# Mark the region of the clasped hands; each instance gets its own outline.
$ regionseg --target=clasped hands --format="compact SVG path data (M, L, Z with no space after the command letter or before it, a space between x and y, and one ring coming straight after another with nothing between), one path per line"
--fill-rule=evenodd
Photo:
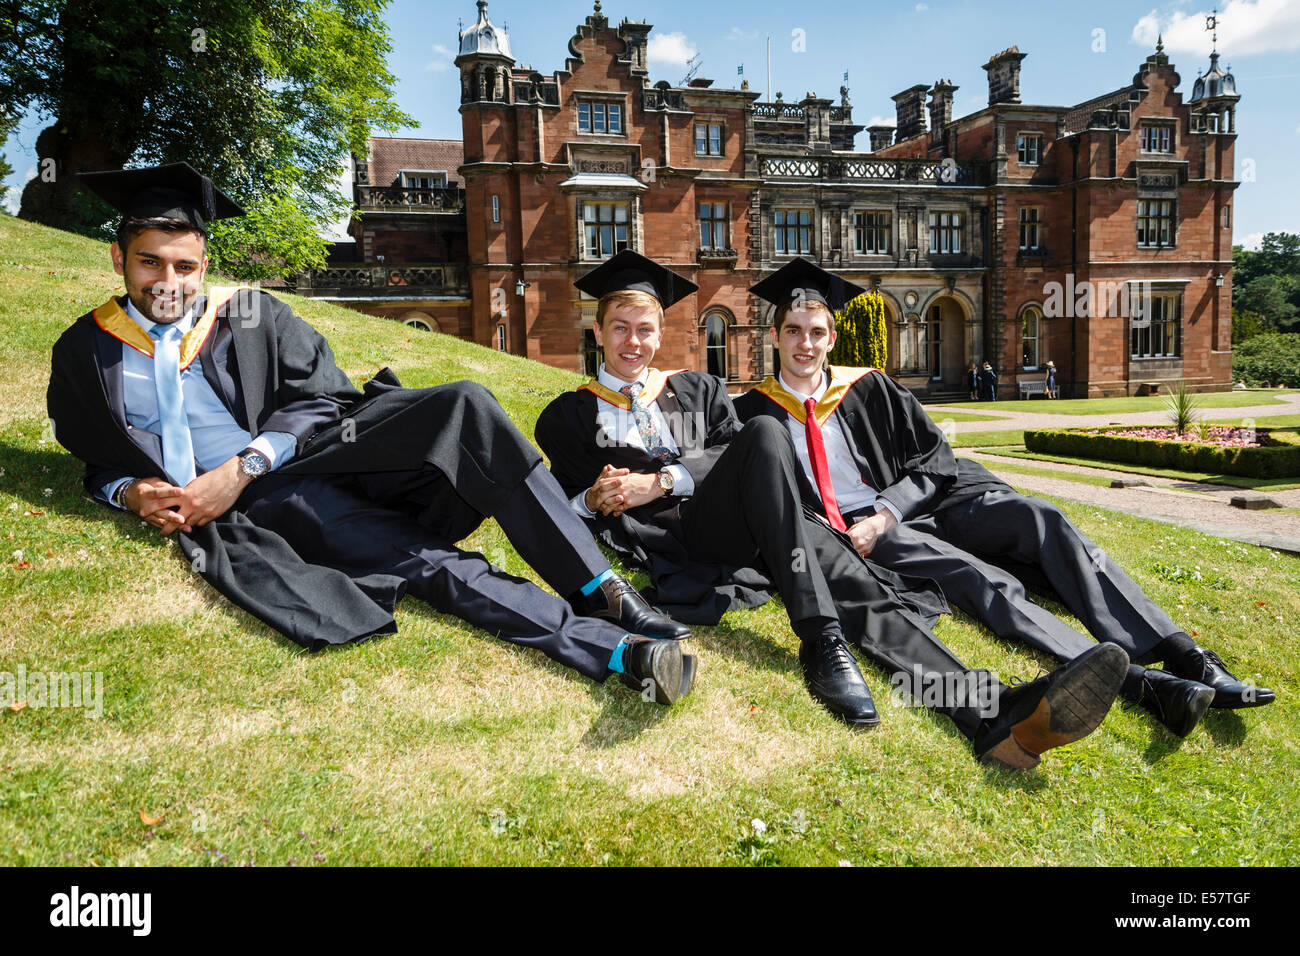
M621 515L626 509L638 507L663 496L665 492L659 482L657 473L632 473L628 468L618 468L606 464L597 479L584 495L585 504L591 511L608 516Z
M195 527L204 525L229 510L252 479L241 470L237 455L216 468L198 476L182 488L161 477L138 479L126 490L125 503L129 509L166 536L178 529L189 533Z
M849 528L848 533L856 551L863 557L868 557L873 550L879 537L891 528L899 523L890 510L882 507L877 513L866 518Z

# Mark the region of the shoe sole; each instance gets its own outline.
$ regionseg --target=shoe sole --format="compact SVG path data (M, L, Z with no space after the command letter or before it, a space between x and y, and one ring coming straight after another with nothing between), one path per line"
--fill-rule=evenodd
M1036 757L1048 750L1074 742L1092 733L1103 721L1120 689L1129 663L1128 657L1123 649L1113 644L1101 644L1063 667L1031 715L1011 726L1009 735L1025 752Z
M681 679L676 699L680 700L688 694L692 688L697 670L698 662L697 656L682 654Z
M651 658L649 678L655 683L655 702L665 705L671 705L683 695L683 657L679 645L674 642L666 642L654 648Z

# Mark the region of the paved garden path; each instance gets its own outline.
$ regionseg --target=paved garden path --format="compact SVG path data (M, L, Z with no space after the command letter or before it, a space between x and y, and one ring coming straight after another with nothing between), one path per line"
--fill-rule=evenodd
M1140 475L1106 469L997 456L964 447L956 453L977 460L998 474L1000 465L1026 466L1050 471L1067 472L1111 478L1140 479L1149 483L1147 487L1107 488L1062 478L1003 471L998 476L1016 487L1157 521L1191 528L1216 536L1300 554L1300 514L1244 510L1230 506L1230 497L1249 493L1240 488ZM1260 491L1285 508L1300 508L1300 489L1288 491ZM1076 420L1086 416L1067 416ZM1066 416L1042 416L1060 419Z
M995 410L984 411L978 402L962 403L955 405L930 405L926 407L936 421L943 422L944 412L985 414L998 417L997 421L952 422L955 433L978 431L1016 430L1033 428L1106 425L1111 424L1168 424L1169 412L1161 408L1151 411L1086 415L1051 414L1043 409L1050 408L1050 402L1042 399L1025 400L1026 412ZM1300 414L1300 393L1276 395L1277 403L1237 408L1208 408L1199 410L1198 418L1206 420L1221 419L1257 419L1271 416Z

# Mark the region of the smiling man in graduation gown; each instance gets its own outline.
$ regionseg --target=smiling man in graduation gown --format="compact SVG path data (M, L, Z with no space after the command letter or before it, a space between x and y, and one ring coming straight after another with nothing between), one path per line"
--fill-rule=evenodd
M132 511L166 535L179 531L180 546L196 571L234 603L306 648L318 648L396 631L392 609L405 591L513 643L530 646L600 682L617 672L625 682L669 704L688 690L695 665L674 640L689 632L649 606L611 569L534 451L485 388L465 381L429 389L406 389L385 369L358 392L339 368L325 339L276 298L254 289L200 291L206 260L206 222L243 212L187 163L82 175L85 184L124 213L111 256L127 292L78 319L55 344L47 404L57 440L86 463L85 487L99 501ZM454 545L492 515L521 554L567 602Z
M1209 707L1251 707L1274 699L1270 691L1245 685L1230 674L1216 654L1195 645L1138 586L1054 506L1041 499L1019 495L974 460L954 457L947 440L909 391L878 370L823 367L835 340L834 311L863 290L801 258L753 286L751 292L777 307L773 333L781 358L781 371L734 401L741 420L775 419L800 436L815 429L823 436L824 458L803 454L801 476L805 501L848 536L859 553L899 573L929 577L937 581L949 601L988 625L999 636L1024 642L1063 661L1076 661L1099 646L1027 598L1022 578L1058 597L1100 642L1123 648L1132 661L1121 685L1124 696L1149 710L1176 735L1186 735ZM1142 666L1163 660L1165 670Z
M674 615L686 618L692 600L700 623L715 623L725 610L752 605L757 594L726 589L743 575L763 575L776 583L801 643L800 657L810 692L837 716L856 727L874 726L880 717L844 638L850 634L872 657L967 730L982 758L1014 767L1031 766L1042 751L1082 735L1080 725L1063 732L1020 691L1020 703L994 713L1003 688L985 672L968 671L929 630L928 623L947 607L927 589L868 562L800 500L798 459L786 428L767 418L739 427L720 380L694 371L659 372L650 366L662 337L663 311L695 289L692 283L638 254L626 251L581 279L577 287L599 299L596 330L606 358L595 380L554 400L537 420L536 437L573 506L611 546L651 572L661 604L669 594ZM1089 676L1083 667L1059 683L1082 694ZM693 591L683 578L707 583ZM1110 699L1096 705L1103 715Z

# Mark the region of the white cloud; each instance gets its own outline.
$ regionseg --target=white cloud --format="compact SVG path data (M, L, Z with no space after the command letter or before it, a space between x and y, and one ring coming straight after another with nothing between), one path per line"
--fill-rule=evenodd
M35 166L30 166L24 174L24 182L27 182L33 179L37 176L37 170Z
M924 12L928 10L928 5L924 3L917 3L914 9L918 12Z
M743 41L748 42L757 40L760 36L760 31L756 29L748 31L743 30L738 26L733 26L731 30L724 39L731 41Z
M648 57L650 65L661 67L678 67L685 68L689 60L697 54L697 49L684 33L673 32L650 36L648 46Z
M867 123L866 126L896 126L896 119L883 117L877 114L873 116Z
M433 51L437 57L426 65L426 70L438 72L451 69L453 65L453 61L456 54L452 50L441 44L434 44Z
M1218 15L1218 44L1220 52L1227 56L1300 49L1300 5L1291 0L1230 0ZM1211 35L1206 29L1206 17L1212 14L1209 10L1189 13L1177 10L1163 14L1153 9L1137 21L1132 30L1131 41L1146 48L1153 48L1159 35L1163 35L1164 49L1170 53L1208 54L1211 42Z
M1265 233L1261 232L1255 232L1242 237L1234 244L1239 245L1248 251L1259 251Z
M15 187L8 187L0 191L0 204L8 214L16 216L20 208L21 194L21 190Z

